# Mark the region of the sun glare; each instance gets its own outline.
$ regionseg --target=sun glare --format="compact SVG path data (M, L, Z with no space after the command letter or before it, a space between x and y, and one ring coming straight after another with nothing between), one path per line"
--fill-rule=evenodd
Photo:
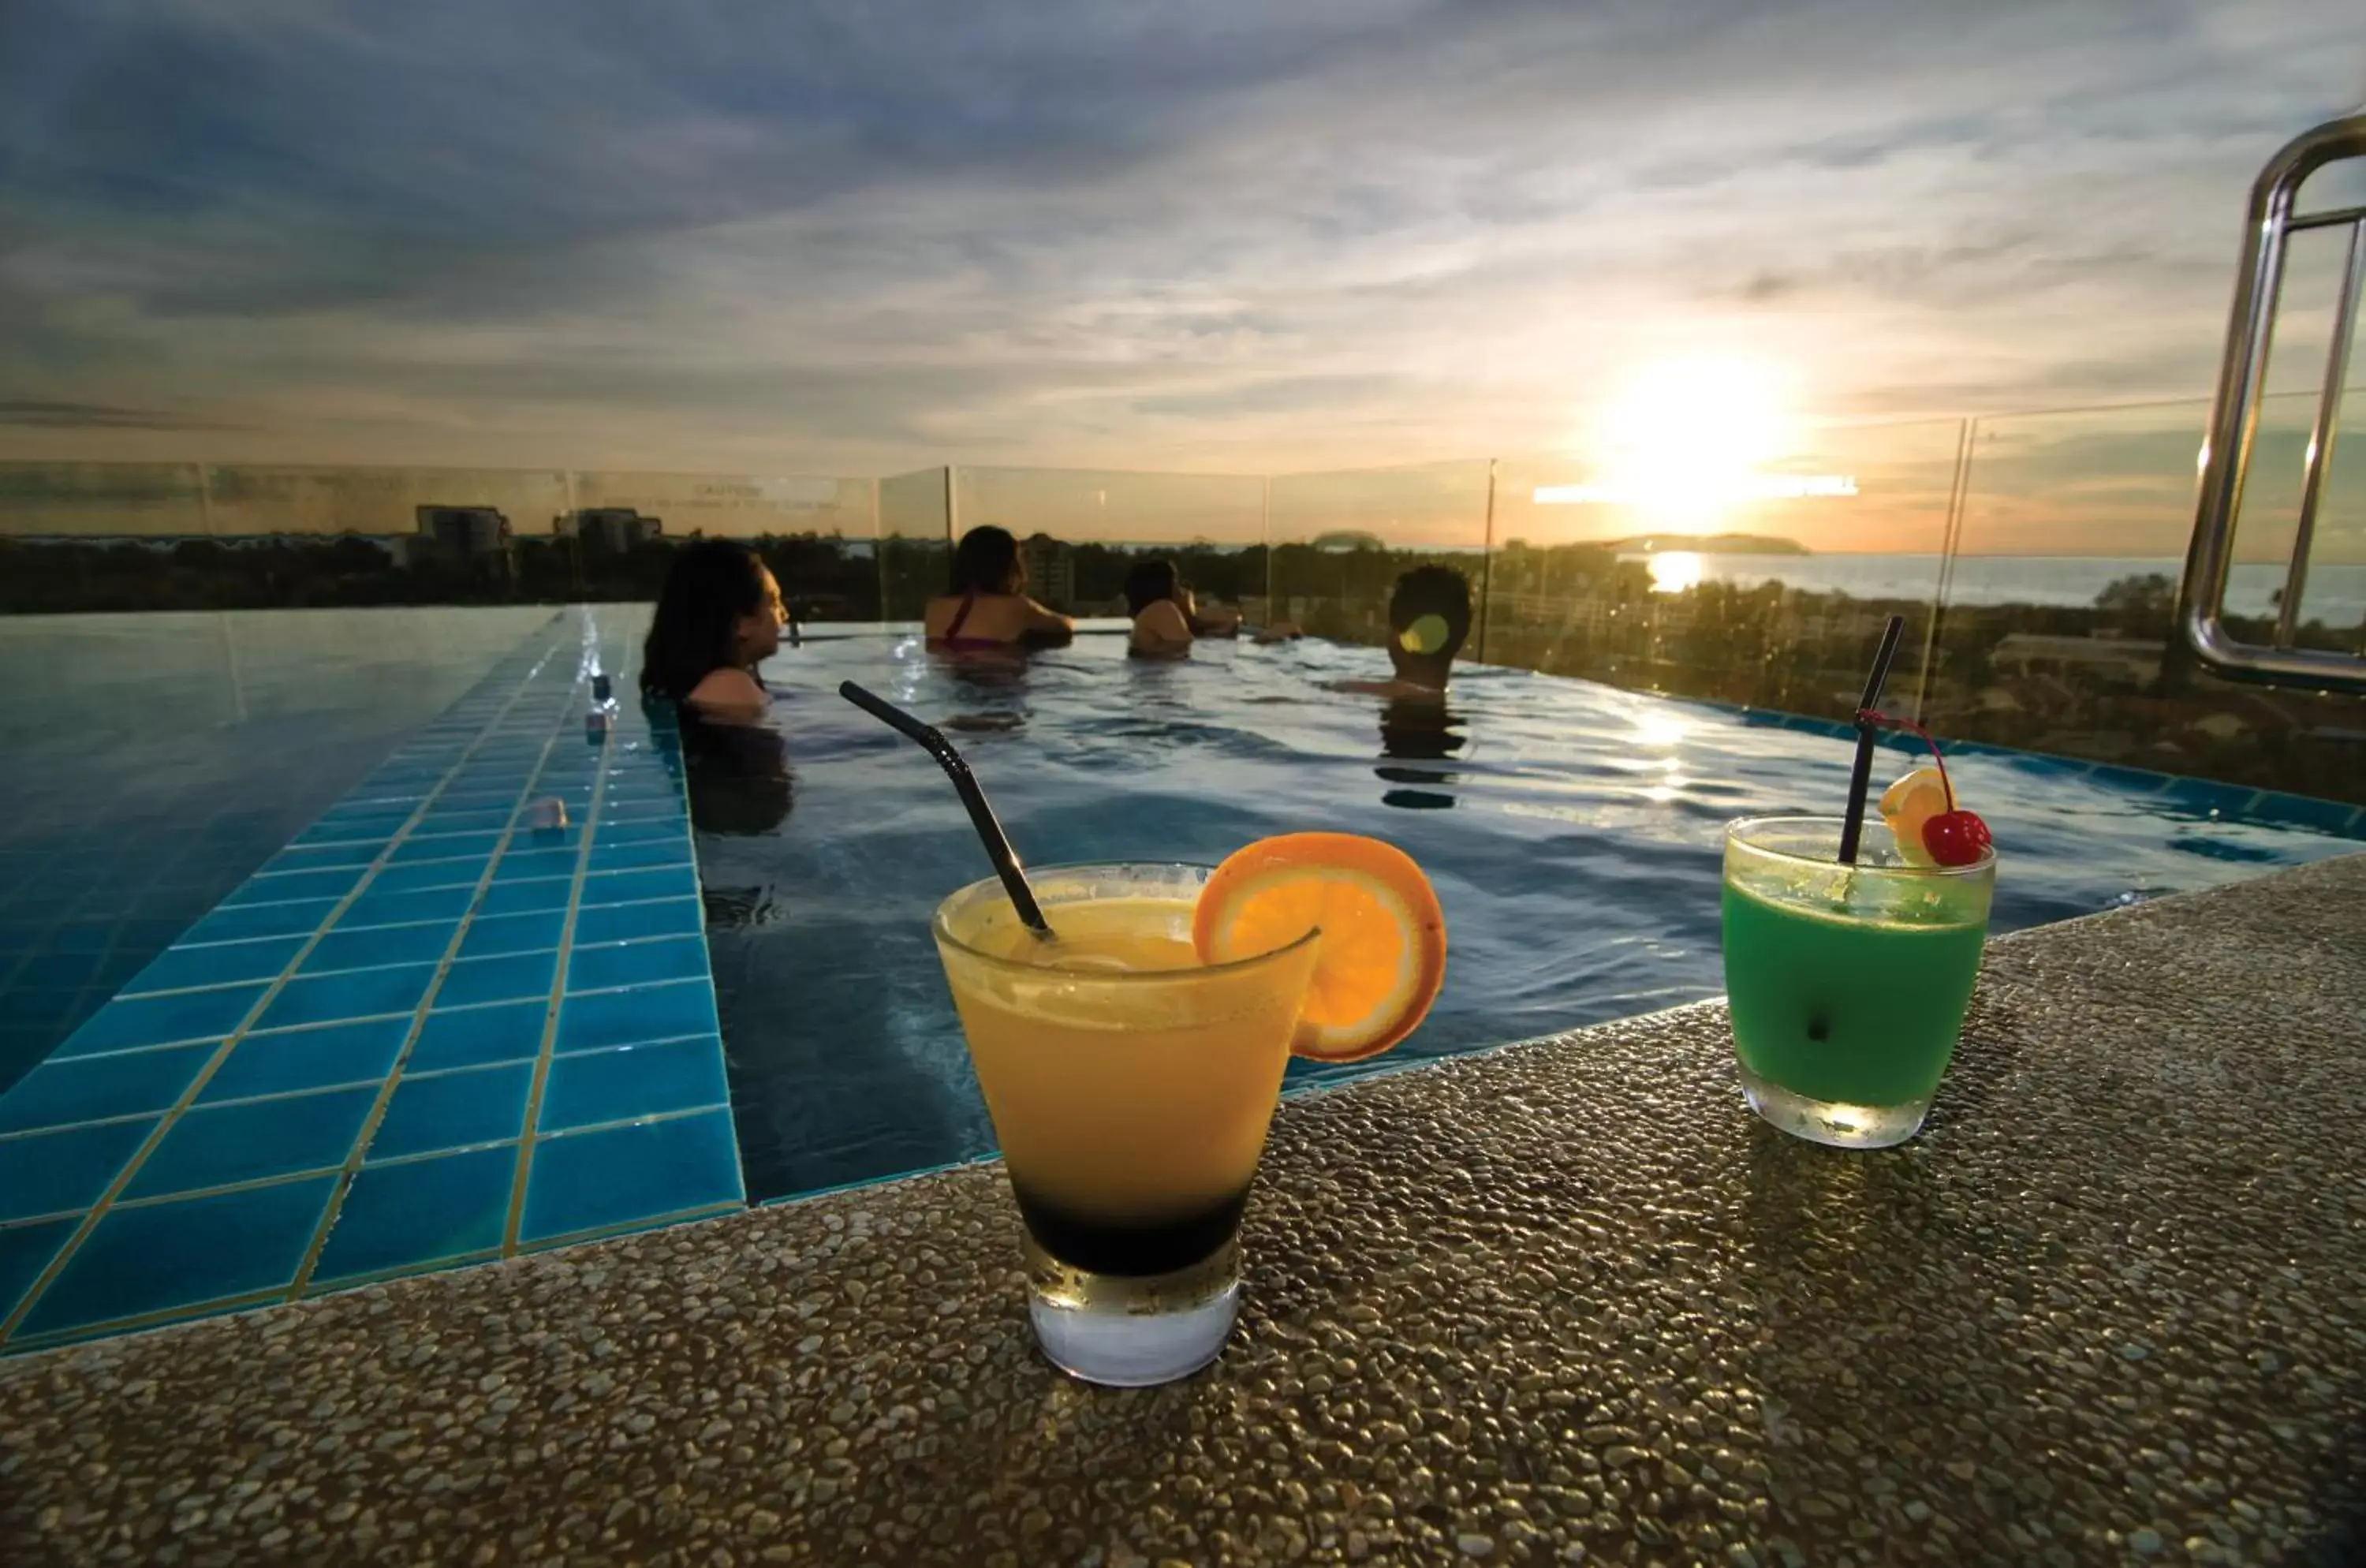
M1760 360L1723 356L1692 356L1649 365L1633 376L1601 413L1594 442L1606 491L1640 499L1636 502L1671 522L1706 525L1751 489L1764 467L1786 456L1794 442L1793 417L1785 378Z
M1679 593L1697 586L1703 577L1703 560L1698 553L1688 551L1655 551L1646 558L1652 592L1663 593Z

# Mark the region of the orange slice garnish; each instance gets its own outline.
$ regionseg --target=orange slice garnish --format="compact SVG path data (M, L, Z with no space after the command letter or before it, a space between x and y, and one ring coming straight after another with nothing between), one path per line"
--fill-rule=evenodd
M1273 837L1252 843L1226 859L1205 885L1197 902L1193 937L1198 955L1208 964L1234 962L1278 950L1318 928L1322 932L1313 972L1291 1047L1294 1055L1329 1062L1355 1061L1382 1053L1412 1032L1429 1010L1442 985L1447 947L1442 912L1427 878L1406 853L1379 840L1349 834L1311 832Z

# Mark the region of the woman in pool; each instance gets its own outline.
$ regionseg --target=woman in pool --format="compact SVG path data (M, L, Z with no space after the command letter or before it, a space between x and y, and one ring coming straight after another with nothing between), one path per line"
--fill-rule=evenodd
M1212 606L1200 607L1171 559L1155 558L1134 565L1124 581L1124 592L1132 623L1129 639L1129 655L1141 658L1167 659L1185 657L1198 637L1232 637L1240 635L1244 619L1238 612ZM1256 635L1259 642L1279 641L1301 635L1293 625L1273 626Z
M645 698L670 699L703 718L717 723L749 723L763 716L771 700L756 671L760 661L777 651L788 616L777 581L751 549L732 540L709 539L681 546L672 562L645 642L641 685Z
M1026 595L1026 570L1015 537L1007 530L992 525L968 530L954 550L950 592L930 601L924 617L928 644L931 650L955 653L1002 652L1065 645L1074 636L1074 621L1045 607Z

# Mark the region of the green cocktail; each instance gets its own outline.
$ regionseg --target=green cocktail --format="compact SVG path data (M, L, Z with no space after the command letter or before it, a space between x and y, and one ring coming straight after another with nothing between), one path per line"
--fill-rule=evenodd
M1722 900L1724 962L1738 1063L1746 1098L1762 1117L1795 1135L1842 1147L1881 1147L1905 1141L1918 1132L1954 1051L1978 968L1994 884L1994 854L1960 868L1911 864L1900 858L1878 822L1867 831L1857 865L1838 864L1839 818L1773 818L1738 820L1727 829Z

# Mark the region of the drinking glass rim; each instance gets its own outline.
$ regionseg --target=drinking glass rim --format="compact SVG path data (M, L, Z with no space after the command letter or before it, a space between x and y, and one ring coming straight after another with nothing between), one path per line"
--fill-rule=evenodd
M1280 946L1248 957L1184 969L1137 971L1059 971L985 952L952 933L944 913L952 903L984 887L1008 897L997 876L988 876L958 888L940 901L931 916L930 930L937 941L971 959L1000 970L1036 976L1056 973L1096 985L1185 982L1244 971L1293 953L1322 936L1320 926ZM1087 862L1060 863L1027 869L1035 875L1134 869L1192 871L1212 874L1216 867L1197 862Z
M1798 854L1750 840L1744 835L1750 831L1788 826L1812 826L1831 829L1836 834L1844 828L1845 819L1839 816L1791 813L1734 818L1725 825L1725 840L1729 844L1738 842L1751 853L1794 865L1829 870L1842 864L1838 860ZM1966 877L1992 870L1998 860L1992 844L1983 847L1979 860L1966 865L1919 865L1907 863L1857 865L1853 868L1875 875L1906 877Z

